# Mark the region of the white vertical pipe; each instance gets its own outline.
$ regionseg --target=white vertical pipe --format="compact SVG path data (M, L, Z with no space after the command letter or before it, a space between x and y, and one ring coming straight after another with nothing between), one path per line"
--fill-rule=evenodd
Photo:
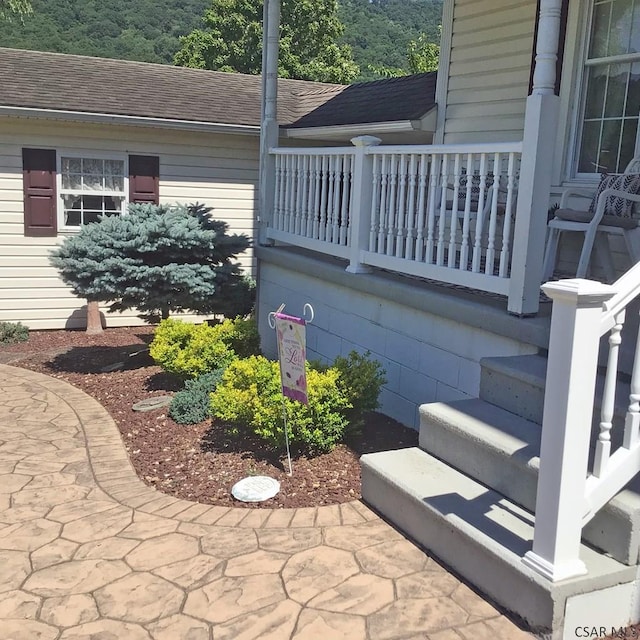
M277 98L277 86L279 43L280 0L264 0L263 17L263 37L261 111L260 158L259 167L259 209L257 220L259 227L259 242L266 243L266 232L272 216L275 193L275 160L269 153L269 149L277 147L278 143Z

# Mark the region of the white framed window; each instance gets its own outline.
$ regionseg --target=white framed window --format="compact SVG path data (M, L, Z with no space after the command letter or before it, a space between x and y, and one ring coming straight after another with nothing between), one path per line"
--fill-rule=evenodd
M640 152L639 138L640 92L640 0L591 0L587 39L584 49L581 107L578 120L575 154L572 173L582 177L603 172L614 173L622 172L631 159Z
M101 215L121 215L125 213L128 199L128 160L126 155L104 155L88 153L82 154L59 151L57 172L58 188L58 229L63 230L77 230L84 224L97 221Z

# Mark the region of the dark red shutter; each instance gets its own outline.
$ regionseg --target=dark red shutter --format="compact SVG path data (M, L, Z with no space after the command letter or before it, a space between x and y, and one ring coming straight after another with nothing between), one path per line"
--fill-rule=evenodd
M155 156L150 156L130 155L129 160L129 201L132 203L144 203L159 204L159 157Z
M24 230L25 236L55 236L57 232L56 197L56 151L49 149L33 149L23 148L22 152L23 162L24 216Z

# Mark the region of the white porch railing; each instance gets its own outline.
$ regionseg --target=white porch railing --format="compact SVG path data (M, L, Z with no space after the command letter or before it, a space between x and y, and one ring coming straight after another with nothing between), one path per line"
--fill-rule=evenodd
M525 562L551 580L556 581L585 573L586 569L579 557L580 538L583 526L640 471L640 334L634 336L634 351L630 387L624 404L626 411L618 446L613 450L612 434L616 396L620 397L622 389L618 379L619 358L626 308L640 293L640 263L636 265L611 286L585 280L568 280L545 284L542 289L554 300L545 396L533 550L525 555ZM608 336L608 353L599 422L592 437L595 386L601 336ZM590 450L594 461L589 465Z
M350 260L347 270L357 273L376 267L507 295L511 270L511 254L522 143L432 146L378 146L375 137L354 138L354 147L326 148L279 148L271 150L276 160L274 211L266 232L270 239Z

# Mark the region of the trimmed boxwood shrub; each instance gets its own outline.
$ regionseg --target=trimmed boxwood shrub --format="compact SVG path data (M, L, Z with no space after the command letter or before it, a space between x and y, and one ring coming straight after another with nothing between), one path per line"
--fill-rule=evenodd
M255 321L239 318L212 325L206 323L197 325L176 319L167 319L162 321L155 331L153 340L150 346L150 355L163 370L184 379L193 379L205 373L219 369L224 369L236 356L247 355L259 349L259 338Z
M273 447L285 447L285 436L283 418L283 399L281 391L279 364L259 355L233 361L226 369L220 383L211 395L211 415L229 424L229 430L237 433L244 429L248 429ZM345 412L352 407L345 393L338 383L339 373L335 368L319 371L307 367L307 389L309 401L307 405L284 398L290 442L293 447L313 454L329 451L341 440L348 422Z
M362 427L367 412L373 411L378 408L379 404L378 398L382 387L386 382L385 372L379 362L371 359L369 350L364 355L352 350L346 357L338 356L331 366L340 372L339 384L345 393L352 407L347 414L349 421L349 431L354 431Z

